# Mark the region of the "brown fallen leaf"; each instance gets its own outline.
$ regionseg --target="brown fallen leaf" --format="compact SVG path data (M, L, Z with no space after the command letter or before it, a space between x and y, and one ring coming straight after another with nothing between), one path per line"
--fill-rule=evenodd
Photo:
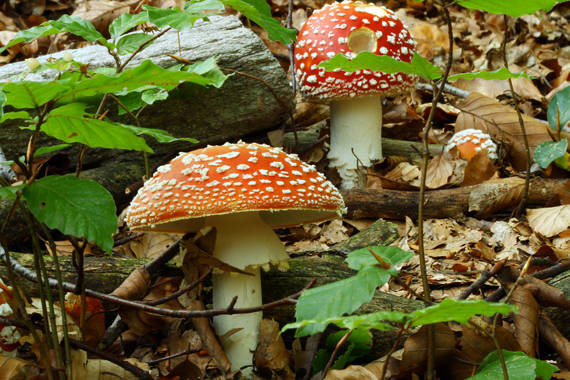
M527 216L529 224L534 231L537 232L546 237L553 237L570 228L570 205L561 205L561 206L533 209L527 209Z
M357 365L351 365L346 368L341 370L332 370L328 371L326 376L324 380L378 380L379 378L373 373L364 367Z
M431 189L435 189L439 188L448 184L448 181L454 170L454 165L450 161L446 155L437 155L428 163L426 177L426 187Z
M508 81L502 80L486 80L478 78L471 80L460 79L453 83L454 85L459 88L472 92L476 92L482 94L491 98L495 98L506 93L510 93L510 87ZM535 86L531 79L522 77L513 79L513 85L515 92L523 98L541 101L543 97L539 90ZM516 72L515 68L510 68L512 72Z
M273 320L263 319L260 324L259 329L259 340L258 345L255 351L255 361L257 369L262 376L278 380L295 379L295 375L290 367L290 357L280 334L279 324Z
M36 363L13 357L5 356L0 354L0 380L17 379L28 379L37 377L40 373L40 369Z
M529 356L536 357L537 339L537 328L539 313L539 306L531 291L523 286L517 286L512 294L511 301L512 304L518 306L518 312L513 317L516 330L517 341L519 342L522 351Z
M485 152L478 152L471 160L467 162L464 173L464 178L461 186L467 186L479 184L493 177L496 173L497 169L491 160Z
M474 92L469 95L459 106L462 111L459 115L456 122L456 131L471 128L479 129L489 134L498 143L504 144L514 167L518 170L526 170L526 153L522 134L517 114L515 110L511 107L503 105L496 100ZM535 148L542 142L552 140L547 131L548 125L526 115L522 115L524 122L532 157Z
M427 336L428 326L422 326L416 333L407 338L404 344L404 351L400 366L401 373L395 376L402 376L406 374L417 373L423 373L427 362ZM456 339L454 334L447 324L441 323L431 326L435 326L435 344L436 348L435 357L435 363L436 367L444 365L448 357L454 353L456 343Z

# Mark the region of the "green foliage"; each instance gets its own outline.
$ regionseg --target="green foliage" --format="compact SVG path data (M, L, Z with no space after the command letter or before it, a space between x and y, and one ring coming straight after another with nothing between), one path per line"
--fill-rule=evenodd
M282 26L280 22L271 16L271 12L269 4L264 0L220 0L226 5L230 6L266 30L270 39L281 42L286 45L291 43L296 40L296 31L293 29L288 29Z
M453 321L466 324L473 315L478 315L491 316L497 313L504 314L508 314L511 312L516 312L516 306L499 303L492 303L482 300L455 300L447 298L440 303L426 308L415 311L411 313L410 324L412 327L443 322Z
M303 294L299 299L296 308L296 321L332 318L339 317L346 313L351 313L373 297L375 289L388 281L390 277L396 273L393 267L407 261L414 255L410 252L404 251L396 247L370 247L357 250L350 253L346 260L350 268L358 271L355 276L342 280L307 290ZM302 326L297 332L297 336L308 335L324 330L327 324L323 321ZM390 266L386 269L381 267L370 251L372 251Z
M337 355L330 369L341 369L346 367L357 359L363 359L370 355L372 343L372 337L369 331L357 329L353 331L346 341L340 352ZM346 331L340 331L327 336L325 343L325 348L318 350L313 361L313 374L323 370L329 360L331 355L339 341L346 333Z
M81 143L93 147L97 147L113 149L126 149L152 152L152 149L148 146L143 138L138 137L130 130L120 123L88 117L85 111L86 104L80 103L71 103L54 109L48 114L46 122L41 125L41 131L50 136L68 143Z
M353 329L365 329L390 330L394 328L390 323L398 322L410 327L453 321L465 324L474 315L481 315L490 316L497 313L506 314L512 312L516 312L516 306L499 303L490 303L483 300L459 300L445 299L441 303L409 313L405 313L389 311L382 311L368 314L338 317L318 318L303 320L288 324L283 327L282 331L294 328L298 329L296 336L308 335L306 332L316 327L322 331L321 326L325 327L329 324L334 324L340 328Z
M549 380L554 372L560 370L555 366L543 361L529 357L522 352L515 352L503 350L502 351L507 368L508 375L510 379L525 380L533 380L538 378L544 380ZM468 379L470 380L494 380L503 378L503 372L497 351L493 351L482 361L476 374Z
M49 176L38 180L23 189L23 196L31 211L38 220L45 223L48 227L59 230L65 234L80 237L84 237L89 241L93 241L109 253L113 245L112 234L116 231L117 225L116 209L114 201L110 193L103 187L96 182L88 179L81 179L71 175L63 176Z
M534 161L538 163L542 168L546 168L554 161L562 157L564 157L568 147L568 140L564 139L557 142L549 141L543 142L537 146L534 152Z
M25 187L23 186L25 185L19 185L15 186L6 186L0 187L0 199L16 199L17 197L17 192Z
M518 78L523 77L530 78L527 74L523 72L515 73L510 72L507 68L503 67L494 71L485 71L470 73L465 73L450 75L448 79L450 81L454 81L460 79L472 80L473 79L478 78L486 80L505 80L509 78Z
M387 73L399 73L414 74L430 80L438 79L442 77L442 70L438 67L432 64L415 52L411 63L403 62L385 55L378 55L368 52L361 52L352 60L348 58L343 54L338 54L330 60L321 62L318 66L323 67L327 70L331 71L338 68L344 71L349 72L360 70L368 70L379 71Z
M556 131L559 124L562 129L566 124L570 122L570 85L562 90L556 93L550 102L547 113L548 122L552 129Z
M550 11L558 1L556 0L526 0L522 1L518 0L457 0L456 3L469 9L477 9L496 14L505 14L510 16L517 17L527 14L532 14L539 10Z

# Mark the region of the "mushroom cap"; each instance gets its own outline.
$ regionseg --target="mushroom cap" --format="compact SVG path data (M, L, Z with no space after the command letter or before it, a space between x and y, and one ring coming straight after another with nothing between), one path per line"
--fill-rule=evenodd
M345 1L341 3L328 4L313 13L300 30L294 51L296 66L296 78L304 96L314 101L324 101L378 94L387 96L391 96L414 88L418 80L418 76L401 73L390 74L376 71L360 70L350 73L342 71L326 71L316 65L343 52L350 60L362 51L368 51L378 55L387 55L400 61L411 62L416 44L407 29L392 11L380 6L358 2Z
M449 141L445 148L446 151L450 151L453 148L457 148L460 157L468 161L472 159L479 151L486 150L489 158L494 160L498 158L497 153L497 147L489 135L477 129L464 129L454 134Z
M260 144L240 142L218 146L210 146L187 153L182 153L167 164L159 167L151 179L146 182L131 202L127 212L126 221L131 229L138 230L185 233L195 231L203 227L204 217L232 213L257 211L268 225L275 227L291 226L331 219L340 214L344 208L344 202L338 190L313 166L301 161L296 155L284 153L281 149Z

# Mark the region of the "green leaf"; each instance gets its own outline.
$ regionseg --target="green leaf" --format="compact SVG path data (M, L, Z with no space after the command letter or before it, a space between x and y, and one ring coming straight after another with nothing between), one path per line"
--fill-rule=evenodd
M296 31L293 29L288 29L281 25L280 21L271 16L271 10L269 4L264 0L220 0L226 5L230 6L238 11L246 17L266 30L270 39L281 42L285 45L288 45L296 40Z
M434 80L442 77L442 72L440 68L432 64L415 52L411 63L400 61L386 55L377 55L370 52L361 52L351 60L343 54L338 54L330 60L321 62L318 66L323 67L327 70L331 71L337 68L347 72L351 72L359 70L369 70L390 73L402 73L418 75L429 80Z
M30 119L30 116L28 112L24 111L13 111L15 112L10 112L4 113L2 117L0 119L0 124L7 120L26 119Z
M13 199L13 200L17 198L16 194L17 192L25 187L25 185L21 184L23 185L10 186L6 186L0 187L0 199Z
M191 138L184 137L180 138L175 137L170 135L167 131L159 129L147 128L139 127L131 125L122 124L122 127L131 131L137 135L146 135L150 136L154 138L159 142L163 143L167 143L179 141L184 141L197 144L198 140Z
M85 144L91 147L99 147L113 149L125 149L152 152L152 150L146 143L144 139L138 137L122 124L103 120L99 120L85 117L85 104L79 103L71 103L52 110L48 115L46 122L41 126L41 130L48 135L68 143L73 143L75 142Z
M460 79L472 80L473 79L478 78L486 80L505 80L509 78L518 78L523 77L530 78L525 72L511 73L507 68L503 67L494 71L483 71L471 73L465 73L457 74L449 76L448 81L454 81Z
M110 74L106 75L101 73L96 74L92 77L75 84L72 89L69 89L58 101L64 103L70 103L86 97L101 96L106 93L114 93L120 95L124 95L131 91L142 91L154 87L171 90L178 86L180 83L189 82L204 86L209 85L220 87L228 76L222 74L210 77L193 72L181 71L172 71L161 67L148 60L144 60L139 66L126 70L119 74Z
M366 357L370 353L372 344L372 337L369 331L364 329L354 329L347 339L344 345L338 353L330 369L343 369L357 359ZM313 373L320 371L324 368L334 350L339 342L347 332L347 330L343 330L327 335L325 344L326 350L320 350L316 355L321 357L313 359Z
M113 21L109 26L109 32L112 39L115 40L122 35L131 29L147 21L148 21L148 14L145 12L139 12L141 13L133 14L125 13L113 20Z
M298 300L296 308L296 317L297 321L336 317L353 312L364 303L370 301L374 295L375 289L388 281L391 275L395 274L393 267L386 269L382 268L369 250L373 251L387 263L393 266L408 260L413 254L394 247L370 247L357 250L350 253L346 260L350 267L359 270L355 276L342 280L306 290ZM324 330L326 323L316 323L299 330L298 334L303 335L312 334Z
M0 123L4 121L5 120L4 117L4 104L6 103L7 99L6 95L1 87L0 88Z
M57 144L55 145L43 147L38 148L34 153L34 157L55 152L66 148L70 146L70 144Z
M186 4L185 9L181 10L177 8L171 9L165 9L144 5L143 6L147 13L149 21L158 27L163 28L168 26L177 30L182 30L191 28L196 20L206 18L209 14L216 13L223 9L223 4L218 0L204 0L202 1L192 1Z
M556 131L558 126L557 122L559 122L561 128L563 128L566 124L570 122L570 85L562 90L556 93L552 99L549 104L547 113L548 121L552 129Z
M515 352L502 350L503 355L507 368L508 375L510 379L523 380L534 380L537 378L544 380L549 380L554 372L560 370L555 366L543 361L529 357L522 352ZM470 380L494 380L503 378L503 372L497 351L489 353L481 363L476 374L468 379Z
M121 55L134 53L141 45L151 39L153 36L149 34L141 33L134 33L121 37L116 44L117 52Z
M352 251L347 257L346 261L351 269L358 270L366 267L379 265L378 260L372 255L371 251L382 259L385 263L390 265L391 268L407 261L413 256L413 253L397 247L371 246ZM391 274L395 275L396 271ZM393 270L390 268L386 270Z
M72 87L65 81L49 81L43 82L20 81L16 82L3 83L2 88L7 98L5 104L12 106L15 108L35 108L41 106L50 101L55 99L64 94Z
M559 158L564 156L567 150L568 146L568 139L563 139L557 142L549 141L541 142L536 148L534 152L534 161L538 163L544 170L554 161Z
M501 303L492 303L482 300L454 300L447 298L440 303L423 309L415 311L411 314L411 326L418 326L442 322L453 321L466 324L473 315L481 315L490 316L497 313L508 314L511 312L516 312L516 307L513 305L509 305Z
M14 39L2 48L0 52L10 47L22 42L30 42L40 37L65 32L69 32L79 36L90 42L94 42L96 41L106 46L112 47L100 33L95 28L88 20L76 16L64 15L57 20L46 21L39 26L30 28L26 30L20 31L15 35Z
M319 332L324 330L328 324L334 324L341 328L352 329L375 329L384 331L388 331L395 328L386 322L396 322L403 323L409 318L408 314L394 311L381 311L378 312L360 315L355 315L340 317L316 318L312 319L300 320L296 322L286 324L281 331L283 332L289 329L298 329L295 335L298 337L311 334L315 332Z
M93 241L109 253L113 245L113 234L117 228L117 220L115 203L110 193L103 187L96 182L88 179L81 179L71 175L63 176L48 176L34 182L23 190L23 195L31 211L38 220L45 223L50 228L57 229L65 234L80 237L84 237L89 241Z
M518 0L457 0L456 3L469 9L473 9L482 10L490 13L499 14L506 14L515 17L519 17L526 14L532 14L539 10L550 11L558 1L556 0L526 0L522 1Z

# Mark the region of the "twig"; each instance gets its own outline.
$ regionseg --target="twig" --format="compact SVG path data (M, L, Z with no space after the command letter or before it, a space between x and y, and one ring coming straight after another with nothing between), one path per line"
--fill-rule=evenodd
M529 144L525 126L518 104L518 98L513 85L512 79L508 77L508 82L513 99L515 103L514 107L519 121L520 127L523 137L526 155L526 173L524 189L520 203L513 212L513 216L518 217L522 212L527 202L530 182L530 165L531 161ZM501 46L502 56L505 68L508 70L509 66L506 54L506 46L508 38L508 16L504 15L505 32L503 41Z
M404 325L400 323L400 327L398 331L397 336L394 343L392 347L386 356L384 361L382 370L380 378L380 380L384 380L386 374L389 361L391 357L396 350L399 345L400 340L405 330L405 326Z
M154 366L164 361L176 358L182 356L198 352L201 350L199 349L190 349L183 351L170 355L158 359L147 361L146 363L150 366Z
M481 276L464 291L459 295L458 299L462 300L466 299L473 293L477 290L491 278L497 274L504 266L504 260L494 265L491 271L482 271Z
M187 292L191 290L195 287L207 277L212 273L212 268L206 272L198 279L194 281L190 284L169 295L165 297L150 301L144 302L148 305L154 306L158 305L163 304L169 301L177 298Z
M267 310L279 306L289 304L296 304L298 297L307 289L313 286L316 281L313 279L308 285L298 292L275 301L255 307L245 308L234 308L235 302L232 301L227 308L206 310L174 310L155 307L141 302L131 301L102 293L86 288L85 292L87 296L96 298L105 301L159 315L180 318L209 317L227 314L244 314ZM36 274L23 266L17 261L12 259L12 266L17 274L33 282L38 282L38 278ZM75 285L68 282L61 282L64 289L71 292L75 289ZM49 284L52 288L57 286L57 281L49 277ZM6 252L0 252L0 259L4 259Z
M429 157L429 151L428 136L438 103L441 97L453 63L453 32L450 15L445 3L441 2L440 6L442 7L448 30L449 47L447 64L437 92L433 95L432 106L429 115L422 132L422 140L424 148L423 155L421 183L419 193L418 216L418 250L423 289L424 295L423 299L426 301L430 300L430 294L425 257L424 244L424 228L423 219L428 161ZM435 377L435 331L433 325L429 325L427 330L428 342L427 346L428 350L427 354L428 359L426 375L426 380L433 380Z
M469 96L471 92L458 88L446 83L444 87L444 92L451 94L460 98L465 98ZM422 90L433 92L436 92L437 90L432 84L426 83L418 83L416 87L417 89Z
M332 365L335 358L340 348L345 343L352 333L354 331L350 328L343 336L336 345L327 363L322 372L321 379L324 379L329 369Z

